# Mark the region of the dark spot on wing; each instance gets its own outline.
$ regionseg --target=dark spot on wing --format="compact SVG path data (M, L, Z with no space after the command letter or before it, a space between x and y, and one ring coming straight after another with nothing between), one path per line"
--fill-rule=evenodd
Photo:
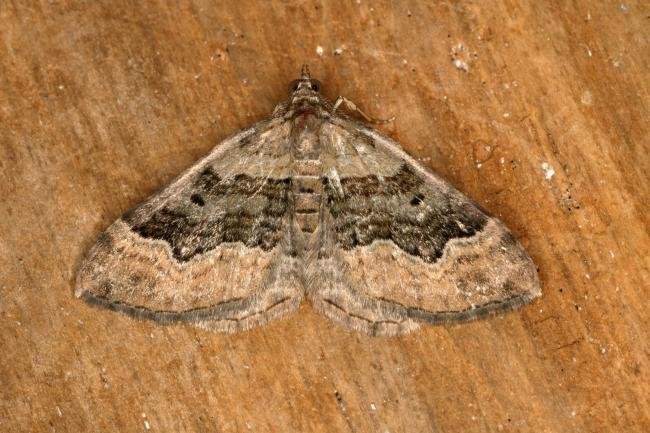
M205 202L202 197L198 194L192 194L190 198L191 202L201 207L205 205Z
M413 206L417 206L422 203L424 199L424 195L420 193L416 193L410 201L410 204Z
M217 186L221 182L221 178L219 176L212 168L209 167L204 169L197 180L194 184L195 187L202 190L211 190Z

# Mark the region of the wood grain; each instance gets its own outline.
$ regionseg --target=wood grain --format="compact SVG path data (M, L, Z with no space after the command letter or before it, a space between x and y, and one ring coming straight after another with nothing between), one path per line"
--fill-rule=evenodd
M0 3L0 198L0 429L4 432L242 432L645 432L650 430L648 317L647 306L650 271L649 171L650 9L647 2L576 1L370 2L220 2L180 0L176 2L5 1ZM395 121L379 128L502 220L518 235L539 267L544 297L522 310L479 322L447 327L430 327L401 338L371 338L336 327L305 304L288 319L237 335L219 335L181 326L163 327L91 308L72 297L73 283L81 259L96 237L119 215L161 187L220 140L269 114L305 61L331 97L343 94L375 117L397 116Z

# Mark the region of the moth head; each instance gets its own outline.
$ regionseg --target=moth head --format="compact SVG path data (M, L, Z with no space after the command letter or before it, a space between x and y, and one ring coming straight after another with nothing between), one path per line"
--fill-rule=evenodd
M309 92L310 91L320 93L322 86L321 82L315 79L296 79L291 82L289 86L289 93L292 94L298 91L305 91Z
M307 93L312 92L320 93L322 86L321 82L315 79L311 79L309 68L305 63L302 68L301 74L301 78L292 81L289 86L289 93L292 94L299 91Z

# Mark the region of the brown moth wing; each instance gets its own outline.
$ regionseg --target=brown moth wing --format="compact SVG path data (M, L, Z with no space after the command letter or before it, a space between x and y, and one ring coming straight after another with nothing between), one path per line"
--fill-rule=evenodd
M418 327L420 322L445 323L470 320L493 312L513 309L541 295L536 269L528 254L505 226L447 183L421 166L390 139L352 120L334 116L321 130L322 157L325 177L320 229L320 247L317 259L310 267L308 295L313 305L331 319L350 328L374 335L390 335L408 332Z
M75 295L91 303L138 317L165 323L181 321L207 329L230 332L246 329L283 315L297 308L303 296L303 291L291 228L292 222L288 141L290 126L281 119L273 118L259 123L216 146L209 154L161 191L120 218L103 233L82 264L78 275Z

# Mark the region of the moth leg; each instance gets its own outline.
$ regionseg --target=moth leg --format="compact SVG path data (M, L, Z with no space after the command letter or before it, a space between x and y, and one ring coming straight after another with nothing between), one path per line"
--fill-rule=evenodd
M396 116L393 116L387 119L380 119L374 118L366 114L351 101L343 96L338 96L336 100L332 109L333 114L341 104L345 103L346 107L350 110L356 112L362 116L367 122L377 124L382 124L390 122L394 120Z

